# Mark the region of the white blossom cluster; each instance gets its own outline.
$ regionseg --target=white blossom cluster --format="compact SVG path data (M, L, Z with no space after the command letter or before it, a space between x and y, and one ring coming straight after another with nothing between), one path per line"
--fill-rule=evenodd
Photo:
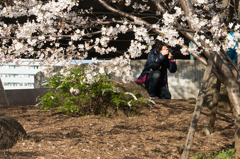
M150 8L150 6L146 6L148 5L144 4L145 5L139 4L135 2L132 6L134 9L138 9L141 11L139 12L144 12L149 10Z
M230 35L225 29L227 26L221 24L220 16L215 10L215 8L220 8L220 4L213 0L197 0L193 1L194 12L187 15L184 14L183 10L179 7L173 6L177 1L172 1L166 5L170 8L174 8L174 12L168 12L162 13L158 10L155 11L146 4L151 1L145 0L139 2L128 0L113 0L109 3L114 3L123 2L123 4L139 11L139 12L150 11L156 14L157 23L149 24L136 15L127 16L117 20L106 16L93 18L89 16L95 8L86 9L82 9L77 0L52 0L44 3L36 0L26 0L22 1L16 0L10 5L5 7L1 7L0 16L3 18L34 17L36 18L29 18L23 24L17 21L13 23L8 23L0 22L0 35L1 39L0 58L0 64L11 62L15 62L17 66L21 66L21 57L33 57L40 60L40 65L44 65L49 66L43 71L47 77L54 75L53 70L53 65L59 63L63 64L68 68L72 67L72 60L75 59L81 60L76 64L81 65L81 61L87 58L90 50L93 50L101 55L118 52L116 46L110 45L110 42L118 39L120 34L125 34L131 31L134 35L134 39L129 42L129 46L126 52L122 53L123 55L110 60L111 66L104 62L100 66L96 63L90 64L85 72L87 78L82 80L82 82L93 83L99 81L99 76L106 72L115 74L118 77L122 77L124 82L133 80L130 63L131 59L139 57L144 53L149 53L156 39L166 42L172 47L181 46L181 50L182 54L187 55L193 53L200 54L203 50L210 51L220 51L221 47L225 52L230 48L236 48L237 52L240 53L240 45L236 45L239 39L240 35L239 31L240 25L235 23L230 23L228 27L234 31L234 35ZM176 23L177 21L182 28L194 30L192 31L194 45L188 45L180 35ZM67 77L70 76L70 72L62 70L61 74ZM218 44L213 43L212 38L217 38ZM72 88L72 93L78 92ZM211 35L203 34L206 32L211 33ZM220 37L224 37L224 40L219 40ZM73 8L78 6L79 10ZM153 36L152 33L159 34ZM97 58L92 60L97 62ZM96 37L91 35L99 35ZM98 30L95 33L94 29ZM60 41L65 39L65 42Z
M70 93L77 95L81 92L80 91L79 89L74 89L73 86L70 90Z

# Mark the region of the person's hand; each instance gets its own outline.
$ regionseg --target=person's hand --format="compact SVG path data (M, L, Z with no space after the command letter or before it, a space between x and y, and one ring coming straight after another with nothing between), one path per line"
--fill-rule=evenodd
M168 59L172 60L173 59L173 55L169 52L168 57Z
M165 46L163 46L162 50L159 52L164 56L169 54L169 51L167 47Z

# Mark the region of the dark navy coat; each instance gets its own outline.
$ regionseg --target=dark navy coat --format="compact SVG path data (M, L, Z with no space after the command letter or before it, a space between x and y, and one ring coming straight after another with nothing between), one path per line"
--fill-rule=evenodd
M168 69L170 73L175 73L177 70L177 66L175 60L170 60L169 61L168 56L164 56L160 53L161 54L157 54L156 49L152 49L148 55L148 57L146 63L142 72L138 78L139 79L143 78L146 74L150 73L150 71L159 70L161 71L162 75L161 74L164 83L165 83L166 86L168 86L167 73L167 69Z

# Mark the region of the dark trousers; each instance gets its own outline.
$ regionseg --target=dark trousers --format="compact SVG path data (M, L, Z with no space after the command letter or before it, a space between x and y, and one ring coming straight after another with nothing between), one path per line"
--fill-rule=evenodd
M168 85L165 85L163 81L159 81L160 78L162 74L159 70L154 70L156 71L151 71L147 78L146 79L145 83L148 93L150 97L157 97L161 99L171 99L171 95L167 86Z

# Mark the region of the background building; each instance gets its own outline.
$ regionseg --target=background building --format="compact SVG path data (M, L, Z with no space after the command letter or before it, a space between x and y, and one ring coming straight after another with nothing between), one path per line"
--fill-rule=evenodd
M36 62L33 64L28 65L30 61L35 61L33 60L23 60L22 66L16 66L16 64L14 63L10 63L3 65L5 66L0 66L0 78L1 78L4 89L30 89L34 88L34 75L41 70L39 64L39 62Z
M5 90L14 89L34 89L34 76L40 71L45 68L44 66L40 66L38 60L28 59L22 59L23 62L21 66L16 66L16 64L14 63L10 63L3 65L5 66L0 66L0 77L3 84ZM92 61L90 60L83 60L83 63L89 63ZM78 60L74 60L73 63L79 62L78 61ZM58 64L54 66L63 66L60 64ZM33 63L29 65L29 62L35 62ZM102 62L104 60L99 60L99 62Z

